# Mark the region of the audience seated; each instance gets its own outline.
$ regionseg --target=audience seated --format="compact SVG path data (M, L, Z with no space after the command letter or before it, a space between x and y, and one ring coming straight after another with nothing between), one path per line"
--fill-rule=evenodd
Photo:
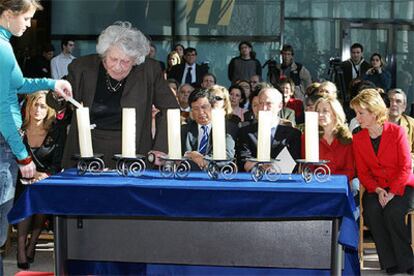
M342 174L347 176L349 181L350 181L354 178L355 170L352 148L352 135L347 126L345 114L339 101L333 97L326 96L318 99L315 104L315 109L319 114L319 126L322 131L319 141L319 156L321 160L329 160L328 165L332 174ZM305 144L305 134L302 137L302 157L305 158L306 149Z
M286 147L294 159L299 159L301 155L301 135L300 131L292 127L279 124L280 120L279 116L279 112L282 108L282 95L276 88L263 88L259 94L259 102L260 110L267 111L271 111L274 116L273 128L272 129L271 158L276 158L285 146ZM258 157L257 156L258 122L244 127L240 130L238 146L237 147L239 168L249 172L256 163L247 160L249 159Z
M409 146L404 129L392 123L386 121L388 111L381 95L374 89L365 89L350 102L351 106L355 111L362 130L353 136L353 149L358 177L361 184L367 189L362 198L364 220L369 228L376 246L381 267L387 274L406 273L413 274L413 251L410 245L410 238L404 217L409 210L414 208L414 176L412 170L412 163Z
M187 124L182 126L181 133L182 151L186 153L183 155L189 158L191 164L192 170L201 170L206 167L207 163L204 159L204 156L212 155L212 136L211 113L213 100L208 91L204 89L196 89L189 95L189 102L191 109L191 114L192 120ZM228 126L226 132L226 155L228 159L234 158L235 152L235 142L232 135L229 132Z

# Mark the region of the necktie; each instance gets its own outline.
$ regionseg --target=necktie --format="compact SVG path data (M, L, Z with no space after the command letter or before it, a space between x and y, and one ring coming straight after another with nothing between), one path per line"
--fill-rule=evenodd
M192 67L188 67L187 74L185 79L185 83L191 84L192 82L192 77L191 73Z
M203 125L201 127L203 131L203 135L200 141L199 148L199 153L202 153L200 154L205 155L207 151L208 137L208 126Z

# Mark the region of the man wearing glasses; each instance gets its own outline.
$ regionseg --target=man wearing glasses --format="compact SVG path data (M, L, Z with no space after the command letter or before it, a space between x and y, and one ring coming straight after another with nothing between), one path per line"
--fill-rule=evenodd
M66 39L66 38L61 41L61 48L62 52L51 60L51 74L53 79L60 79L64 77L68 74L68 66L75 58L72 54L75 47L75 42L74 40Z
M211 114L213 98L207 90L203 89L196 89L189 95L189 102L191 109L191 116L193 120L182 126L181 131L182 150L185 156L190 159L192 170L200 170L205 168L207 164L203 157L207 155L211 155L213 150L212 143L212 135ZM235 143L227 128L226 131L226 154L228 159L234 158L235 150Z

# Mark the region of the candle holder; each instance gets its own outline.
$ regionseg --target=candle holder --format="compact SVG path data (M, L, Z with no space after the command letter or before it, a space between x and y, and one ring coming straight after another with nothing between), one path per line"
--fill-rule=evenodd
M191 170L191 166L187 158L184 157L179 159L174 159L167 157L169 156L163 156L165 157L160 157L160 158L163 162L159 168L159 169L161 176L171 178L183 178L187 177L187 176Z
M331 172L329 166L326 164L330 161L328 160L310 161L308 161L304 159L297 159L296 162L299 163L299 171L302 175L302 177L306 183L309 183L313 178L318 182L322 183L328 181L330 178Z
M101 154L94 154L93 156L89 157L83 157L78 154L74 154L76 155L73 155L73 159L77 160L77 167L78 175L83 175L88 172L94 175L97 175L102 173L104 168L105 168L105 164L102 158L105 155Z
M146 165L144 160L146 156L140 155L136 155L136 157L124 157L120 154L115 154L113 159L116 160L116 169L118 174L123 176L127 176L130 175L135 177L139 177L140 176L144 173L146 169Z
M232 159L216 160L210 157L206 156L205 155L204 159L208 164L206 168L206 170L208 174L211 179L216 179L220 176L226 180L230 180L234 178L236 175L238 171L237 165L234 163Z
M247 161L254 162L256 163L252 169L251 172L251 176L254 181L257 182L263 178L264 176L268 181L275 182L280 178L281 174L281 170L277 163L280 159L274 159L267 161L259 161L256 159L247 159Z

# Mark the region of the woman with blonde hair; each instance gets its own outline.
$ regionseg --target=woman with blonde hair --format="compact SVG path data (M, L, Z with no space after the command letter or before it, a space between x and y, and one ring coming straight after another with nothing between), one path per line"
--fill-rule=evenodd
M65 125L56 121L56 114L54 110L46 104L46 91L39 91L27 97L24 120L22 127L24 144L36 166L37 170L33 179L27 181L32 182L39 181L62 170L60 165L63 153L63 148L66 136ZM17 229L18 237L17 262L17 266L22 269L29 269L29 263L34 261L35 247L42 228L46 219L46 215L40 214L36 214L18 223ZM16 198L24 190L24 186L18 180L16 188ZM32 228L30 241L28 243L28 238L30 230Z
M325 97L327 96L317 99L315 106L315 111L319 113L319 125L321 132L319 143L319 155L322 160L329 160L328 165L332 174L343 174L347 176L349 181L353 179L355 170L354 165L354 161L352 147L352 135L346 125L346 116L340 103L335 97ZM303 141L302 146L302 155L305 156L305 144Z
M174 66L181 63L181 58L177 51L172 51L168 54L167 59L167 64L165 74L167 76L173 66Z
M318 91L317 93L323 96L328 96L337 98L337 89L336 84L330 81L325 81L319 84L321 85L318 87Z
M381 267L389 274L406 273L413 274L413 253L410 243L409 231L404 221L405 214L414 207L414 178L409 145L407 139L405 129L395 124L387 122L387 108L380 94L374 89L365 89L349 102L351 106L355 111L357 120L363 130L353 135L353 149L358 177L366 191L362 197L363 211L363 217L372 234L378 254Z

